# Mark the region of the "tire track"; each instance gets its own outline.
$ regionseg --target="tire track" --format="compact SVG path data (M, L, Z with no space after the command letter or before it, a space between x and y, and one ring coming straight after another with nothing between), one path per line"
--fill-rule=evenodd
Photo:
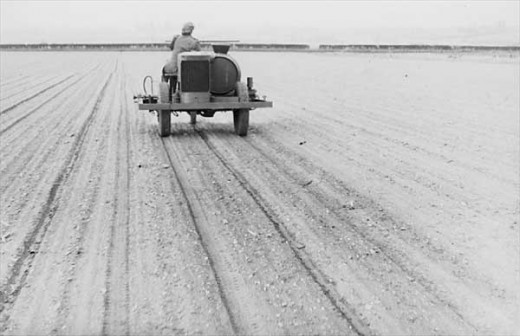
M409 233L410 227L404 232L395 232L388 237L385 230L367 231L354 224L349 224L348 230L359 237L363 243L363 249L377 251L379 257L386 258L386 262L378 261L394 269L393 274L399 273L404 274L404 279L415 279L410 288L416 288L417 293L426 293L428 303L434 303L440 307L447 306L446 312L439 313L452 315L455 319L475 332L478 328L465 317L460 308L455 305L449 300L436 283L442 283L442 278L436 282L426 277L417 269L418 265L423 265L432 260L440 260L451 265L454 273L459 271L463 262L456 263L454 260L455 256L446 255L443 251L429 250L424 254L424 246L418 243L414 244L410 241L422 241L415 232ZM317 174L320 180L320 185L325 184L326 186L317 190L307 189L304 197L295 196L293 204L317 204L319 209L326 209L327 213L326 217L311 210L303 210L310 218L314 218L316 222L323 222L329 224L349 223L353 221L363 222L366 217L371 218L372 222L383 223L385 228L399 228L407 225L396 220L380 206L344 186L342 182L324 173L317 168L298 161L302 165L301 169L305 171L305 176ZM249 151L253 149L261 157L261 161L269 163L277 173L283 176L281 180L286 180L289 186L285 185L281 182L278 188L296 195L296 190L291 191L290 185L300 186L305 179L296 177L303 175L285 164L281 164L255 145L252 141L245 139ZM339 209L345 208L337 201L347 194L356 199L356 208L369 210L363 215L347 215ZM422 251L415 259L411 259L414 265L407 265L406 258L411 258L407 251L399 253L392 249L392 245L397 246L410 246L409 252L416 250ZM328 233L336 239L341 239L343 231L337 232L333 230ZM217 148L207 139L208 144L218 153ZM280 155L285 158L290 158L290 154L286 152ZM461 278L458 285L460 290L464 291ZM432 264L431 268L439 271L439 266ZM378 267L369 265L371 261L367 260L365 267ZM378 235L387 237L384 239L378 239ZM207 137L202 131L198 131L202 136ZM393 242L385 242L391 238ZM405 234L407 239L400 236ZM339 191L339 187L345 190ZM248 180L244 176L244 181ZM332 191L327 191L329 187ZM363 250L358 253L363 254Z
M348 323L354 333L358 335L372 335L371 330L365 326L362 322L357 319L355 310L339 298L333 286L328 283L325 276L314 264L312 260L298 249L298 243L277 217L273 210L271 210L267 202L261 197L259 192L252 186L247 181L245 177L231 166L209 140L203 131L199 130L194 126L195 131L203 140L205 144L226 169L234 176L246 192L252 198L259 208L269 220L280 236L287 241L290 248L294 256L301 264L308 274L318 286L324 295L334 307Z
M414 278L424 292L430 292L439 302L443 302L442 298L431 290L435 285L433 281L422 276L405 265L405 264L399 257L392 254L389 247L361 229L356 225L350 225L349 227L366 242L372 247L378 250L380 254L389 260L400 271L405 274L410 278ZM319 194L310 190L308 192L314 202L320 204L322 208L329 210L329 215L335 218L339 222L348 222L348 218L339 212L336 207L331 206L336 198L325 193ZM365 198L354 191L344 187L349 195L353 195L357 199L361 199L361 204L367 204L366 207L371 208L375 211L379 212L378 217L383 218L387 226L394 227L402 227L404 224L393 218L390 214L385 212L381 207L372 201ZM246 139L248 145L256 151L261 156L263 160L270 162L284 177L287 181L293 181L295 185L300 183L287 169L275 161L267 154L252 142ZM446 256L440 251L428 251L430 258L434 260L442 260L446 262L453 262L453 256ZM327 184L334 188L334 186L344 186L340 180L328 181L329 177L322 173L320 176L327 176L321 180L325 179ZM409 240L419 240L419 236L413 231ZM453 307L451 307L453 313L463 319L461 313ZM410 242L398 237L405 244L410 244Z
M4 114L10 111L24 103L33 99L39 96L49 90L65 82L75 75L76 74L73 74L68 76L62 80L49 86L42 90L16 103L5 109L0 111L0 115Z
M175 162L168 151L164 138L161 137L162 148L167 159L174 174L176 181L180 188L181 193L186 201L186 205L190 219L200 240L200 243L205 253L208 258L208 262L215 277L219 295L225 309L229 318L230 324L234 334L237 335L243 333L236 316L234 316L228 296L226 295L218 267L215 259L210 252L208 247L204 240L200 222L205 217L200 205L198 203L197 198L193 191L189 187L188 189L189 184L186 178L179 168L176 168Z
M68 179L74 169L87 134L90 127L105 95L107 87L113 77L113 71L106 80L98 95L95 105L81 127L62 168L58 174L48 194L46 202L40 211L34 227L25 239L23 243L23 248L16 260L12 268L6 284L0 293L0 313L4 312L8 304L13 305L26 281L28 275L31 269L33 260L39 251L40 245L44 238L50 224L60 205L59 195L63 185ZM1 322L9 321L9 314L5 312Z

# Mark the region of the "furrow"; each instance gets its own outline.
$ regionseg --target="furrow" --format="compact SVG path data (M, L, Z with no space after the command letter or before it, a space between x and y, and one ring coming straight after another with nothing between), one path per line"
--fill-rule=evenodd
M63 143L55 137L64 138L71 137L71 134L66 133L70 127L74 127L75 120L72 116L69 110L75 109L75 101L83 98L82 94L91 92L84 90L89 87L88 82L80 81L80 86L70 95L58 97L49 103L57 103L60 107L49 114L53 115L60 114L57 122L50 118L46 106L42 111L41 116L37 115L42 121L38 120L35 127L28 127L24 134L10 132L1 134L3 137L0 143L0 151L2 155L0 172L0 176L12 176L13 172L18 172L16 179L23 178L24 174L28 167L34 167L45 163L48 156L53 154L57 148ZM9 181L9 183L1 183L0 194L8 193L9 189L14 187L14 181ZM44 155L31 155L31 153L44 153ZM4 158L4 153L11 153ZM39 110L32 114L34 115L38 114ZM69 143L68 139L63 142ZM83 76L83 81L87 78ZM89 98L89 102L93 99Z
M56 93L34 108L30 110L19 118L14 121L1 130L0 131L0 135L1 135L6 132L13 127L30 116L36 111L48 104L48 103L52 101L63 94L67 93L75 84L84 79L84 78L80 77L74 81L66 88Z
M38 89L39 87L46 86L53 82L61 76L57 75L56 75L46 79L42 78L38 78L42 81L38 82L34 83L35 82L31 82L29 83L33 85L27 86L29 85L23 85L25 86L21 88L21 90L14 92L9 92L8 95L5 95L6 92L4 90L4 95L1 96L0 101L3 101L14 97L18 95L33 91ZM12 90L10 91L15 91L16 87L10 87L8 88Z
M1 135L37 111L48 104L48 103L52 102L63 94L67 93L71 89L79 82L85 80L85 73L87 76L94 73L102 64L98 64L85 72L80 74L76 74L72 75L79 77L63 89L53 95L35 107L31 109L20 117L9 124L0 130L0 135ZM4 126L4 123L1 124Z
M335 204L340 200L342 195L352 195L353 198L360 200L360 204L368 204L368 207L378 212L378 218L384 218L385 226L392 227L403 227L404 224L395 219L389 214L384 211L381 206L363 198L352 190L343 191L333 195L328 195L326 191L316 188L315 191L311 188L306 188L306 193L310 196L312 204L320 204L322 209L327 209L329 214L327 221L332 221L336 223L350 223L349 228L365 242L366 247L378 251L378 254L385 258L400 272L406 274L406 277L416 279L415 283L420 286L419 292L428 293L433 296L431 302L443 303L445 300L434 287L433 280L423 277L418 271L414 271L403 262L403 255L399 256L392 253L392 249L386 244L372 235L357 224L352 223L352 218L348 218L337 210L341 205ZM287 181L291 181L295 185L301 185L301 180L296 179L297 174L290 168L282 165L282 163L276 162L268 155L251 141L246 140L251 148L262 157L262 159L274 166ZM439 253L434 254L429 252L430 255L418 256L418 265L423 264L428 261L427 257L437 260L454 263L451 267L456 267L459 272L461 267L454 264L461 263L453 256L446 256ZM319 173L321 182L320 185L328 184L325 188L333 189L343 184L338 180L328 183L326 174L319 171L319 168L313 167L311 169L315 174ZM462 320L465 320L459 310L455 306L450 306L451 311ZM394 245L410 244L410 241L405 241L400 237L395 237L400 243ZM415 235L408 240L419 240L415 233L406 233L406 235ZM367 209L366 213L369 218L372 217ZM437 268L433 264L429 267ZM389 241L389 236L384 239ZM362 218L356 220L360 222ZM382 231L378 234L383 235ZM411 258L410 254L407 258Z
M11 79L10 80L2 81L0 83L0 87L2 87L6 86L9 88L16 86L17 84L25 82L25 79L29 77L28 73Z
M74 76L74 74L72 74L61 80L30 96L19 101L13 105L10 106L1 111L0 110L0 115L8 112L14 109L22 104L35 98L57 86L65 82Z
M92 123L92 130L86 138L86 148L95 148L94 157L90 158L90 154L86 153L81 155L82 157L69 186L68 190L81 190L78 200L68 199L68 203L63 202L63 209L58 220L69 217L75 213L81 218L72 239L71 250L76 252L70 254L67 264L70 265L66 273L71 280L65 284L58 309L59 317L55 325L55 331L62 329L66 333L76 333L82 329L87 333L92 333L99 329L100 321L92 322L88 320L97 320L102 314L101 299L102 295L82 295L89 291L92 285L98 286L102 284L105 276L102 271L106 256L100 254L96 252L107 247L110 251L109 238L106 242L102 233L107 215L105 211L106 200L110 200L112 213L118 212L114 208L118 198L110 187L112 182L107 172L111 170L115 158L110 152L112 145L110 127L113 108L117 101L117 87L109 85L111 89L106 91L105 97L111 97L100 101L99 118L95 117ZM115 81L113 74L118 74L116 65L116 70L112 71L109 83ZM79 212L71 204L81 203ZM85 309L94 305L95 309Z
M395 301L415 306L422 301L420 306L427 307L433 303L436 307L431 313L431 319L448 321L459 328L478 330L474 317L464 313L465 307L451 293L464 293L464 297L472 297L472 291L465 285L467 275L460 275L468 271L460 257L431 245L430 239L425 247L425 237L420 236L405 223L395 219L377 203L360 195L342 182L306 160L301 156L268 139L264 139L263 149L256 145L262 137L247 138L242 142L215 136L209 139L225 160L244 176L244 180L260 189L269 203L269 208L282 207L277 213L280 218L287 216L291 218L288 229L307 246L306 251L312 251L309 242L330 241L329 247L323 252L316 248L317 253L309 253L309 257L317 261L316 265L332 278L342 283L340 268L330 269L325 260L341 260L340 264L348 264L367 280L358 282L365 284L373 282L368 288L370 292L389 291L398 294L393 298L377 295L390 307ZM413 279L412 283L406 285L407 290L425 298L420 301L404 296L395 284L402 283L396 275L401 274L403 279ZM267 188L260 187L264 176L272 176ZM355 207L349 208L350 199L355 202ZM426 326L432 325L432 321L424 321ZM447 302L452 302L449 309L445 309ZM479 298L474 304L483 305ZM452 284L447 292L446 283ZM280 201L274 200L277 194ZM355 255L368 256L359 258ZM357 258L357 262L350 261Z
M128 114L126 83L124 79L124 70L121 78L119 89L122 94L121 104L117 126L117 145L118 153L116 157L114 177L115 189L115 203L111 220L109 253L106 267L105 290L103 302L104 306L102 334L107 335L113 334L126 335L130 334L129 318L130 314L129 275L129 231L130 219L129 215L130 207L130 136L128 130L129 119ZM114 263L118 260L124 260L123 266Z
M0 294L0 313L4 312L8 304L13 305L25 282L31 268L32 262L38 251L41 243L50 224L59 206L59 196L62 185L66 182L74 168L83 144L87 133L105 95L106 89L112 78L111 72L100 91L95 104L89 115L84 122L66 159L48 194L46 202L40 212L33 229L27 236L23 243L23 248L12 268L6 284ZM10 318L6 313L2 320L6 321Z

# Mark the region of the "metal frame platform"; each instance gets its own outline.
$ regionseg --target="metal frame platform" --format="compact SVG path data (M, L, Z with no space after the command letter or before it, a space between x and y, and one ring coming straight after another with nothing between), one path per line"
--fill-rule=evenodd
M198 102L186 103L159 103L147 104L143 103L138 105L139 110L160 110L183 111L206 110L216 110L214 111L245 109L266 108L273 107L273 103L270 101L257 100L259 101L239 102L206 102L202 103Z

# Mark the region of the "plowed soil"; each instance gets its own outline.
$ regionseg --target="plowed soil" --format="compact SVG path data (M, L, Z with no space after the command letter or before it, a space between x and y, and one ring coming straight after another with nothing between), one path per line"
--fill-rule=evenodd
M274 108L252 110L248 137L234 135L231 113L218 113L213 119L200 117L194 127L185 113L172 120L172 136L159 138L156 114L138 110L132 96L142 91L142 78L150 73L157 80L168 53L69 52L1 53L0 156L0 330L3 335L52 334L158 335L163 334L352 334L356 335L417 334L518 334L519 326L519 255L520 65L518 55L235 53L244 77L253 75L258 92L274 102Z

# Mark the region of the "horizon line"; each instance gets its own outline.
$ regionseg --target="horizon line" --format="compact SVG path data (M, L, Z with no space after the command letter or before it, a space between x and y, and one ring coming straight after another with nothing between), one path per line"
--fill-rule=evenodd
M234 42L230 43L226 43L232 46L242 46L246 45L253 46L308 46L329 46L352 47L376 47L397 46L401 46L405 47L409 46L418 47L422 46L427 47L481 47L504 48L520 48L520 43L516 44L502 44L498 45L488 44L461 44L439 43L355 43L287 43L275 42L271 43L247 42ZM112 42L106 43L98 42L76 43L52 43L42 42L40 43L0 43L0 47L33 46L168 46L169 42ZM207 42L201 41L201 45L206 46L210 46L214 44L221 44L227 42L209 41Z

